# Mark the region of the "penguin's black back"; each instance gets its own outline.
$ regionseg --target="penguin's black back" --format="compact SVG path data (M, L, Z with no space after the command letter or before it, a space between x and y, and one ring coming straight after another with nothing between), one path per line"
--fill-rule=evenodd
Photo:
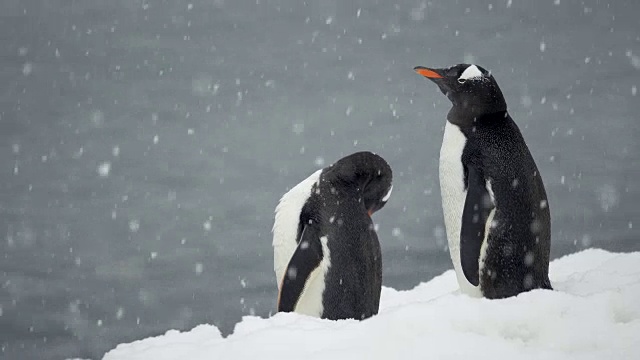
M462 157L464 168L471 166L480 172L480 176L490 181L496 208L493 220L494 225L487 239L488 243L480 280L483 295L488 298L503 298L536 288L551 288L548 276L548 270L550 247L550 214L546 194L540 173L518 127L507 112L500 111L477 118L473 125L460 128L468 139Z
M371 218L368 213L362 190L363 186L377 186L375 177L380 175L391 176L391 168L376 155L365 152L362 158L357 157L347 164L336 164L323 170L319 181L312 190L311 195L302 209L300 223L312 225L315 232L328 238L327 245L331 264L325 277L325 289L323 295L323 313L321 317L334 320L347 318L362 319L370 317L378 313L382 281L382 261L380 244ZM383 180L382 185L387 192L390 183L390 177L387 182ZM370 170L374 178L368 179Z
M318 224L321 234L327 234L329 253L331 265L325 278L325 288L323 296L323 318L334 319L352 318L357 319L367 318L377 314L381 289L382 267L380 244L371 219L362 205L358 200L358 194L347 188L337 188L331 183L322 180L319 185L320 193L316 195L312 201L317 204L316 213L319 214Z

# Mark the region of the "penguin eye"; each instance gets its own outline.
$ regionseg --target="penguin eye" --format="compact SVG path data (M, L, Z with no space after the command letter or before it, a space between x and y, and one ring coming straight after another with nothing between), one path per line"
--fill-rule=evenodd
M466 81L466 79L460 78L459 77L457 81L461 84L464 84Z

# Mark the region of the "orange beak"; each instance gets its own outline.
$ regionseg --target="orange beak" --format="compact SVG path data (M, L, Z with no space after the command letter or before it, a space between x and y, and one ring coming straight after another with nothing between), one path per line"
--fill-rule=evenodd
M430 69L424 67L418 66L413 69L417 72L417 73L425 77L433 79L443 78L444 77Z

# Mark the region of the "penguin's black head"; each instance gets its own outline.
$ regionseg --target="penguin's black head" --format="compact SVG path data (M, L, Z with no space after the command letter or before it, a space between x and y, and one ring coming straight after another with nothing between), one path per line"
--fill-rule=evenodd
M344 185L356 189L360 194L363 203L369 215L370 215L384 207L390 196L392 188L392 170L388 163L380 156L369 152L365 151L355 153L342 158L335 163L328 169L326 174L336 178Z
M434 69L418 66L414 68L416 72L434 82L454 105L448 115L448 120L457 125L472 125L475 119L483 115L507 111L507 106L504 97L496 81L491 73L480 66L471 64L459 64L448 68Z

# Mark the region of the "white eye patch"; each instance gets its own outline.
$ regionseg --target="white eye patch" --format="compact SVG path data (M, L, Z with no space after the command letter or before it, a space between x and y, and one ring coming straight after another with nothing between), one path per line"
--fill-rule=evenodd
M470 66L465 69L465 70L460 76L458 80L466 81L467 80L473 80L480 79L484 76L483 75L482 73L476 65L470 65Z

